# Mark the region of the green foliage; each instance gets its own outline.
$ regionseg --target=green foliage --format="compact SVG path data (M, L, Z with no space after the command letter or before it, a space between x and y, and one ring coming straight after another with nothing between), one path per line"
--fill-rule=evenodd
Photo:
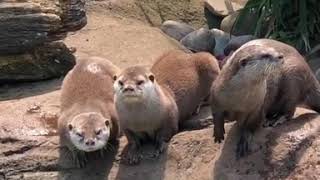
M295 46L300 52L305 53L310 51L313 46L320 42L320 4L319 0L249 0L244 8L240 12L233 29L243 26L248 26L248 17L253 16L257 18L251 18L250 21L252 28L250 33L258 37L262 38L262 37L275 39Z

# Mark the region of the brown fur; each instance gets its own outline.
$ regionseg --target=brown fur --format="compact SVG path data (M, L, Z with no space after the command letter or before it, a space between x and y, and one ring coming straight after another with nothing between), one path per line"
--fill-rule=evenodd
M168 142L171 138L178 130L178 112L175 101L172 97L173 96L168 89L164 88L157 83L157 77L153 78L154 76L148 68L140 66L134 66L126 69L119 75L115 83L115 102L120 121L120 125L128 140L128 151L125 159L130 164L137 164L140 160L140 148L144 140L150 139L155 143L156 151L154 152L154 156L158 156L163 151L164 143ZM126 88L132 88L132 92L135 94L139 94L139 89L144 89L142 97L140 97L134 102L130 102L123 95L127 93ZM139 86L137 83L141 81L145 82Z
M60 136L60 142L62 147L66 146L70 150L74 153L77 150L70 141L70 138L68 134L68 125L74 117L82 113L95 112L102 115L105 119L111 119L110 128L111 128L109 140L110 142L115 141L118 136L119 130L117 113L116 113L113 101L113 75L119 72L119 69L106 59L95 57L84 59L79 59L74 67L66 76L63 82L60 100L61 104L61 116L58 123ZM81 125L83 128L85 136L94 136L94 134L89 134L90 130L99 124L104 125L104 122L88 121L83 121ZM88 72L88 68L92 63L96 63L100 70L96 73ZM88 118L95 118L93 115Z
M175 50L167 53L158 58L154 65L152 66L151 70L157 78L158 83L162 86L170 89L174 95L174 98L177 104L179 112L180 125L182 125L191 115L197 108L201 101L208 97L210 93L210 88L212 83L220 72L218 61L211 54L204 52L197 53L193 54L186 53L181 51Z
M320 86L310 69L301 55L292 47L283 43L274 40L264 39L260 39L251 41L245 44L232 55L227 61L216 81L212 87L212 93L211 100L214 119L214 131L215 141L219 142L224 139L224 129L223 124L226 117L233 120L237 120L240 130L240 137L237 148L237 156L241 157L247 154L249 150L249 141L253 133L259 126L262 120L266 118L283 116L288 119L292 118L297 105L304 102L313 109L319 112L320 108ZM259 71L247 71L243 73L247 79L241 79L237 78L241 68L241 60L260 58L266 54L268 59L273 59L280 62L271 73L265 68L259 69ZM264 62L259 60L260 65ZM270 67L268 66L259 66L262 67Z

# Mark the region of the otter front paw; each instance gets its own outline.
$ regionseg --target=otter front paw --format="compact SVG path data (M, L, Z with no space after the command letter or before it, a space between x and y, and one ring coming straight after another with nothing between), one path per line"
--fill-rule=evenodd
M214 142L217 143L221 143L224 139L224 134L225 132L224 127L220 127L222 128L214 128L214 132L213 134L214 138Z
M152 154L153 159L154 158L158 158L159 157L162 152L163 154L163 152L165 149L167 143L166 143L162 141L160 142L156 142L155 150Z
M128 152L126 154L124 159L122 160L124 160L126 164L133 165L140 163L141 159L141 153L137 150L128 150Z
M251 152L250 149L249 141L252 136L253 135L249 132L243 132L242 134L241 132L240 138L237 145L236 152L236 159L239 159L243 157L248 155Z

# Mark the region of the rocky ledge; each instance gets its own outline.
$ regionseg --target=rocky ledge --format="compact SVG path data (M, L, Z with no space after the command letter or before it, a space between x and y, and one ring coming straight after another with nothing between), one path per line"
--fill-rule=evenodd
M86 25L86 16L84 8L84 0L30 0L5 0L0 3L0 54L10 54L23 53L44 43L56 40L63 39L68 31L75 31L80 29Z

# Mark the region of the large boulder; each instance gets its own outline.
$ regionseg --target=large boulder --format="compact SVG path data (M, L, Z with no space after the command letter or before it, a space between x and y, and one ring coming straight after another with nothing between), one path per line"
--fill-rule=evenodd
M196 30L191 26L185 23L169 20L167 21L165 21L161 26L161 30L169 36L179 41L188 34Z
M0 54L10 54L21 53L48 42L55 40L62 39L66 36L66 32L79 30L86 25L86 16L84 8L84 1L80 0L53 1L47 0L38 1L36 0L28 1L10 0L6 0L0 3Z
M50 42L52 43L47 43L42 46L34 48L25 53L16 55L6 55L0 56L0 84L5 83L11 82L15 82L43 80L62 76L66 74L75 64L75 58L70 50L66 47L64 43L60 42Z
M190 33L186 36L180 40L180 43L190 50L194 52L201 52L201 51L213 53L215 47L216 41L215 43L215 38L214 36L209 29L205 28L201 28L197 30Z
M25 1L17 0L5 0L0 3L0 77L0 83L9 82L34 81L63 76L72 68L75 63L74 57L70 51L63 43L57 41L65 38L70 31L76 31L84 27L87 22L86 14L84 9L85 1L81 0L29 0Z

